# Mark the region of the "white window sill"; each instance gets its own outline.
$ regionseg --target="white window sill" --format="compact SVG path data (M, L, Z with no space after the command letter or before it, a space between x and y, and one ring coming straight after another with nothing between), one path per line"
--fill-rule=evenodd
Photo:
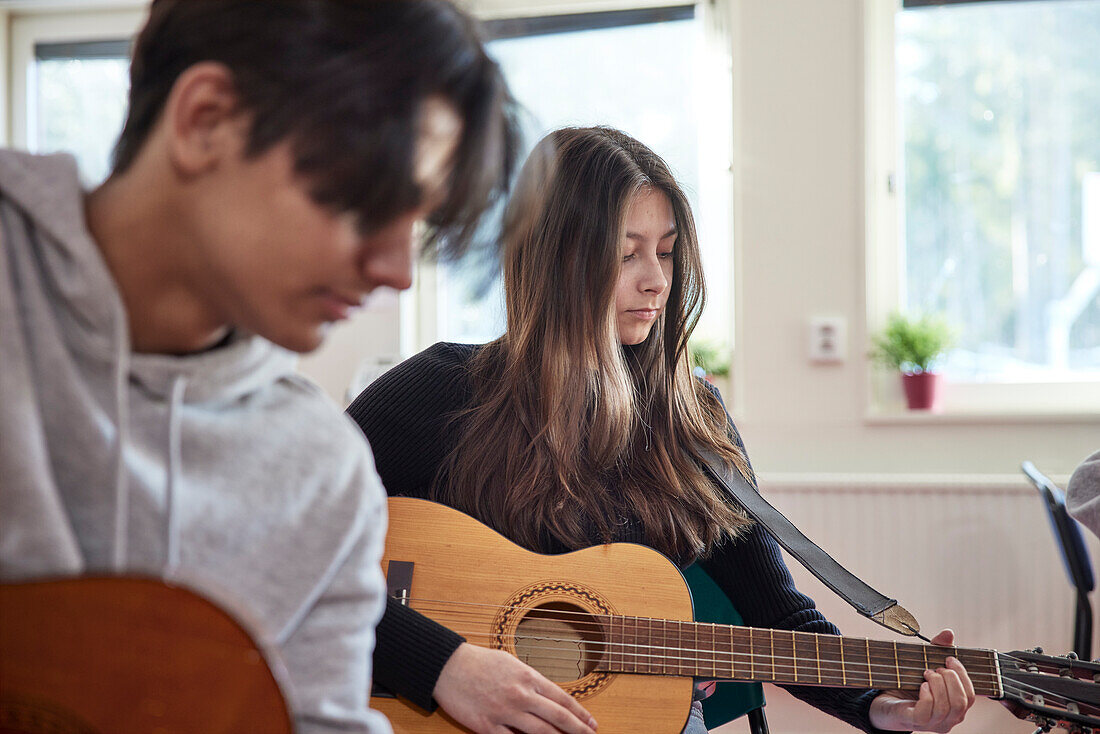
M936 410L908 410L897 374L876 372L872 374L870 400L865 410L864 421L870 425L883 425L1047 423L1094 423L1100 426L1100 382L1093 381L1050 383L972 383L941 380Z
M1000 424L1061 423L1065 424L1094 423L1100 426L1100 411L1069 412L1012 410L938 410L938 411L878 408L869 410L864 414L864 424L869 425L935 425L966 424L979 425Z

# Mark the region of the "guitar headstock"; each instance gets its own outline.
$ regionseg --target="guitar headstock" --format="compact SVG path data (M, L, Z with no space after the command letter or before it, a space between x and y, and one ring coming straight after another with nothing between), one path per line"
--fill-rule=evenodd
M1043 655L1040 647L1033 650L997 654L1003 688L1004 698L1023 711L1021 716L1037 724L1040 731L1048 731L1059 726L1072 734L1100 734L1100 664L1080 660L1073 654L1061 657Z

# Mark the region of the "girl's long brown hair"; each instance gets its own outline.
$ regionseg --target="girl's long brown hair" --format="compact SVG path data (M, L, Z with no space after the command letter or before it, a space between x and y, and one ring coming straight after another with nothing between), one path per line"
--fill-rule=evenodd
M575 549L591 544L593 532L606 542L614 538L614 525L632 516L640 520L646 543L675 559L706 552L749 522L708 478L700 465L699 447L708 447L749 478L748 461L731 437L720 401L692 375L687 343L706 299L696 232L689 204L664 161L646 146L619 131L606 128L566 128L549 134L523 168L507 220L503 259L508 332L479 351L471 363L472 406L454 418L460 435L437 475L434 497L476 516L526 547L548 551L554 542ZM614 311L624 217L634 196L649 187L664 193L672 204L678 235L668 302L646 340L635 346L620 345Z

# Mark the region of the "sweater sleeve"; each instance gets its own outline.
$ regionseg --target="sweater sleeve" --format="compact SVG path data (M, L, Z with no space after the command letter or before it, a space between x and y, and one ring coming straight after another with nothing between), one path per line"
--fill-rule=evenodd
M376 643L373 658L374 680L388 691L397 693L428 712L433 711L438 707L431 694L442 669L452 654L466 640L462 636L390 598L376 632Z
M767 531L757 524L736 540L728 542L714 550L702 565L728 597L748 626L839 635L840 631L817 610L813 600L796 589L791 575L783 559L780 547ZM869 713L871 702L881 691L874 689L855 689L808 686L781 686L799 699L866 732L878 734L882 731L871 725ZM735 444L744 452L744 444L732 420L727 414L728 426ZM757 481L750 464L750 481L755 488ZM721 400L716 388L708 384L708 388Z
M361 429L371 445L377 470L389 495L427 498L432 481L446 454L446 426L449 413L462 407L468 393L465 365L474 347L441 343L401 363L370 384L349 407L347 412ZM376 632L376 643L373 659L374 678L382 687L407 699L428 712L437 707L432 694L440 672L456 648L465 641L463 637L417 612L390 599Z

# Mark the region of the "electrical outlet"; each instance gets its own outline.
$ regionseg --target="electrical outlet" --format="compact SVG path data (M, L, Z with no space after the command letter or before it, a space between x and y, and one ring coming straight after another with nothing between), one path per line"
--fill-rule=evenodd
M838 316L815 316L810 319L809 328L809 358L811 362L820 364L835 363L841 363L845 360L847 351L846 318Z

